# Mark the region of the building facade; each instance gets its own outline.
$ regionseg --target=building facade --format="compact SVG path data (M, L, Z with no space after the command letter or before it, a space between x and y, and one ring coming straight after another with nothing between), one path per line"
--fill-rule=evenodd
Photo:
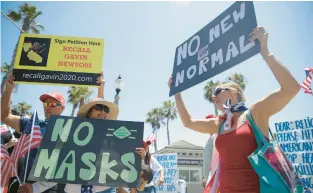
M187 189L188 193L200 193L203 191L202 184L202 180L203 174L202 170L203 162L203 152L204 148L200 146L197 146L188 142L182 140L178 141L177 141L171 145L164 148L156 152L156 154L177 153L178 157L178 165L179 179L182 179L186 181L187 185Z

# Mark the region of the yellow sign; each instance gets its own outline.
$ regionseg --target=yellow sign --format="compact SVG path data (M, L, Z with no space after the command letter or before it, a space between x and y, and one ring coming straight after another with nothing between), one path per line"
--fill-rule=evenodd
M19 41L13 73L16 82L21 83L31 83L69 85L92 86L97 86L97 79L100 75L102 67L102 61L104 49L104 40L102 39L56 36L54 36L31 34L22 34Z

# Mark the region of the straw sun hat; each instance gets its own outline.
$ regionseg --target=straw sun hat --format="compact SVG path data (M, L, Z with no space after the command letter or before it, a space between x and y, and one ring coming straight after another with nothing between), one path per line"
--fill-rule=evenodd
M109 107L109 113L107 118L111 120L116 120L119 113L119 109L117 104L107 101L104 100L99 98L96 98L88 103L83 105L79 110L77 114L77 117L83 118L87 117L87 115L89 111L93 106L98 104L105 105L108 107Z

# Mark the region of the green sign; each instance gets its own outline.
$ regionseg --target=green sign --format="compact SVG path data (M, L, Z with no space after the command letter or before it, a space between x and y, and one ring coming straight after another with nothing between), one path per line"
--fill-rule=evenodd
M31 171L28 180L37 181L45 181L62 183L81 184L89 184L114 187L129 187L131 188L138 187L141 167L141 157L134 152L137 147L142 147L144 122L115 121L111 120L98 120L83 118L77 118L62 116L53 116L49 121L48 125Z

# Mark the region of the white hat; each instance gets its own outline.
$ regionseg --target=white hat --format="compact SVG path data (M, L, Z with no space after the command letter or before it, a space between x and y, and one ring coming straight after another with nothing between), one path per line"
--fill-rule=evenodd
M97 98L88 103L83 105L79 110L77 114L77 117L86 117L89 111L93 106L98 104L105 105L110 108L109 113L107 118L111 120L116 120L119 113L119 109L117 104L107 101L104 100L99 98Z

